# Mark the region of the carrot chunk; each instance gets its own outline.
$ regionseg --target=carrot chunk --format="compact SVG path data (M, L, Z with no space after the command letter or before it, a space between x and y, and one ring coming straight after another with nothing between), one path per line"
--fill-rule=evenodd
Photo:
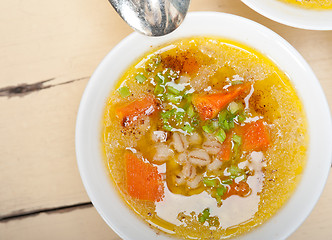
M219 158L222 161L229 161L231 157L232 149L232 144L231 142L232 136L231 132L227 134L226 137L225 141L222 143L220 152L219 153Z
M249 123L243 126L241 130L242 132L243 137L243 141L242 150L245 151L260 151L265 150L269 147L270 143L270 139L269 132L267 128L264 124L263 120L257 120L257 121Z
M116 115L121 121L122 126L126 127L130 125L134 122L138 120L143 116L148 116L152 114L157 108L157 102L154 96L150 94L148 94L143 97L120 107L116 109Z
M125 152L126 170L126 174L127 188L129 195L137 199L149 201L161 201L164 195L164 188L161 175L158 172L157 168L151 164L143 161L144 160L139 158L131 152Z
M202 120L206 120L214 118L217 114L231 102L237 98L243 93L248 90L249 90L251 85L247 83L244 84L236 85L228 88L227 91L212 94L202 95L197 95L193 97L192 101Z
M231 184L230 185L227 192L223 195L223 199L227 199L229 197L233 195L237 195L241 197L246 197L250 195L252 191L248 183L244 181L240 181L239 183L236 183L233 179L233 183Z

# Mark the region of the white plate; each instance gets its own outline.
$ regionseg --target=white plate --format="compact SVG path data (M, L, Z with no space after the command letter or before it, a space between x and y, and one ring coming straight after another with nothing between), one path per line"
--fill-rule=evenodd
M265 224L239 239L254 240L267 240L284 239L288 236L303 222L315 205L322 191L329 172L331 162L332 140L331 120L328 106L322 90L317 79L309 66L300 54L280 36L263 26L254 22L241 17L227 14L210 12L198 12L189 14L179 29L167 36L156 38L149 38L136 33L132 34L119 43L104 59L100 64L89 81L82 98L77 118L76 131L76 152L78 165L82 180L89 196L96 209L107 223L123 239L137 240L158 239L162 240L173 239L163 234L158 235L128 208L112 184L102 157L101 142L103 112L107 98L115 83L123 72L139 57L150 49L179 38L197 35L210 35L220 36L246 44L258 50L270 58L284 71L288 74L302 99L308 117L310 138L309 159L302 180L291 198L280 211Z
M243 0L241 1L257 12L270 19L283 24L294 27L299 28L311 30L332 30L332 9L328 10L319 10L307 9L299 7L276 0Z

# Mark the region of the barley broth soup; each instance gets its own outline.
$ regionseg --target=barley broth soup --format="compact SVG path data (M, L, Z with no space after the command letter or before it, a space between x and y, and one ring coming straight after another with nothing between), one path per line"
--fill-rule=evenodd
M261 224L274 214L285 202L295 189L305 165L307 145L306 119L302 105L287 76L270 60L253 49L236 42L212 37L195 37L176 41L146 54L130 67L123 75L110 95L106 105L103 123L103 143L106 161L111 177L126 203L150 225L164 232L184 238L197 239L225 239L244 233Z

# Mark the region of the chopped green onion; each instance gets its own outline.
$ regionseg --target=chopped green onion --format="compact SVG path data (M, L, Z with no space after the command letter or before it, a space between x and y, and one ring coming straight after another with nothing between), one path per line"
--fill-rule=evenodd
M157 84L161 84L164 83L165 78L161 73L157 73L154 78Z
M223 124L222 127L224 130L229 130L230 129L229 122L225 119L222 124Z
M205 219L201 213L198 217L198 221L201 223L204 223L206 221L206 217Z
M245 121L246 117L244 113L239 115L238 116L238 121L242 123L243 122Z
M218 127L218 121L213 121L209 124L212 126L210 127L214 129L214 130L218 129L219 125Z
M241 108L239 104L235 102L231 102L228 106L228 108L231 114L236 114Z
M155 95L159 95L164 93L164 88L160 85L159 84L155 86L154 93Z
M224 110L220 112L218 116L219 125L221 125L224 121L225 119L226 121L227 114L227 110Z
M169 119L176 111L176 109L171 109L173 110L169 110L161 113L161 118L164 119Z
M229 167L228 170L231 175L236 177L240 176L243 172L243 170L236 166L233 165Z
M219 184L217 179L213 178L214 179L208 178L203 178L203 182L205 186L210 187L215 187L219 185L217 184Z
M191 103L193 95L191 94L193 93L187 93L184 95L184 99L186 99L188 103Z
M172 131L173 130L173 126L172 128L169 124L164 124L163 127L166 131Z
M203 131L205 131L207 133L213 133L213 130L208 126L210 125L205 125L203 126L202 127Z
M227 189L225 186L221 185L216 189L217 195L222 196L226 193Z
M212 133L216 131L218 127L218 122L216 121L209 121L207 124L202 127L203 130L208 133Z
M219 205L222 201L222 200L221 196L217 195L214 196L214 197L216 200Z
M128 87L125 86L120 88L119 87L118 91L120 95L120 96L124 98L129 96L131 93Z
M195 116L190 119L191 120L191 124L196 128L199 126L200 122L200 120Z
M203 223L207 220L209 219L210 213L209 208L207 208L203 210L202 213L199 214L198 217L199 222Z
M181 84L178 84L172 81L173 82L168 82L167 85L168 86L172 87L181 92L182 91L185 89L185 85Z
M190 133L191 133L196 129L194 127L189 124L185 124L185 125L182 129L187 132Z
M143 83L147 78L142 74L138 74L135 76L135 80L136 79L138 83Z
M226 138L226 134L224 130L223 129L219 129L219 130L216 134L215 136L217 140L221 143L222 143L224 142Z
M209 208L205 208L207 209L204 209L202 213L203 215L206 219L209 218L210 212Z
M175 112L175 119L178 121L182 121L185 115L185 112L182 112L179 111Z
M179 96L181 92L177 89L171 86L167 86L166 89L167 87L168 92L178 96L178 94Z
M218 118L218 123L220 127L226 131L227 131L235 127L234 121L233 120L236 116L236 115L231 113L231 112L227 110L224 110L220 112ZM240 105L239 106L240 108Z
M233 129L235 126L234 121L231 120L229 123L229 129Z
M242 140L241 136L239 136L235 134L235 135L232 136L233 141L238 144L241 144Z
M187 110L188 117L191 118L195 116L195 111L193 105L190 104L189 108Z
M170 102L174 103L175 104L180 102L181 101L181 97L177 96L174 96L176 95L170 93L166 93L166 99Z
M231 179L225 179L221 181L223 183L221 184L225 184L229 185L233 183L233 179L229 178Z

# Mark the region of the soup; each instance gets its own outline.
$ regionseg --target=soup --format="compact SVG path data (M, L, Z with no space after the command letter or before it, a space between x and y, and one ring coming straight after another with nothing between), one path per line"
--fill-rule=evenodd
M306 8L317 9L332 9L332 0L281 0L281 1L292 4L298 6Z
M306 119L302 105L287 76L270 60L255 50L236 42L214 37L195 37L180 40L153 50L136 61L121 77L106 104L103 125L103 143L106 162L112 179L124 200L132 210L151 226L162 232L189 239L225 239L240 235L263 223L277 211L291 195L300 179L305 163L308 138L306 130Z

